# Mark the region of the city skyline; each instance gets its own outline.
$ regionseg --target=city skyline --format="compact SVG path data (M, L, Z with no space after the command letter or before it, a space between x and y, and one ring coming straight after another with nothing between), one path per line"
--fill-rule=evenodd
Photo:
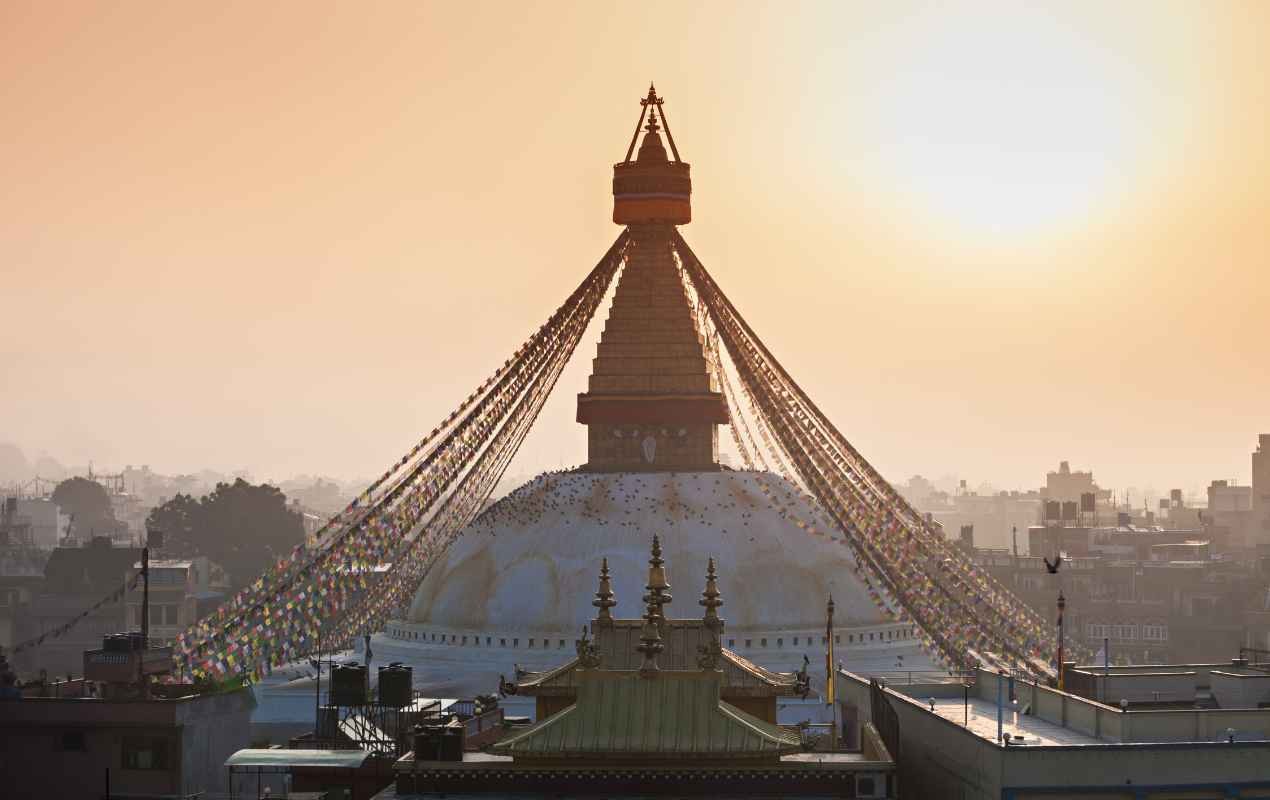
M147 463L168 472L249 468L257 475L373 475L430 429L524 339L616 233L606 213L609 171L629 136L631 102L653 78L672 104L676 137L695 174L693 241L750 319L835 422L891 480L956 473L1009 488L1039 483L1060 458L1093 472L1103 486L1176 487L1249 476L1248 453L1269 423L1270 374L1264 368L1267 235L1258 221L1266 200L1267 57L1255 48L1268 11L1252 5L1137 4L1109 10L1082 5L1042 13L992 5L965 15L923 7L807 6L787 15L770 8L641 6L637 13L577 6L564 15L487 10L469 19L446 7L381 6L372 14L298 7L84 11L10 5L0 37L0 66L20 79L0 87L16 122L0 133L0 170L23 190L0 197L0 250L6 254L10 324L0 355L21 388L0 398L8 441L69 463ZM599 335L591 329L511 470L522 473L583 463L586 435L571 413ZM672 11L685 21L668 40L661 23Z

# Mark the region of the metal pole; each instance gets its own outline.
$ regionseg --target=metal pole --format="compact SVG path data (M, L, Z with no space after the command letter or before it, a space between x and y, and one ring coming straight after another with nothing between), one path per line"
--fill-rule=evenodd
M1109 686L1109 638L1105 637L1103 646L1104 656L1104 671L1103 694L1103 702L1105 702Z
M997 743L1000 744L1003 740L1003 700L1002 696L1004 685L1004 675L1002 670L997 673L997 690L996 694L997 712Z
M148 545L142 548L142 562L143 596L141 612L141 630L143 639L147 641L144 647L148 647L149 621L149 549Z
M316 672L315 687L315 724L314 735L315 739L321 739L320 682L321 674L321 651L320 626L319 626L316 643L317 647L317 657L315 663Z
M1065 690L1064 661L1064 625L1063 614L1065 607L1065 600L1061 588L1057 599L1058 619L1058 689L1061 691Z
M963 682L963 689L964 695L963 702L964 726L968 728L968 710L969 692L970 684L967 682Z

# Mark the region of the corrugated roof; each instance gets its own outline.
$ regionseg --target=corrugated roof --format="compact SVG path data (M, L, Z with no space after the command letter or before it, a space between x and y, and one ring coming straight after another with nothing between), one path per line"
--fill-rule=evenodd
M358 768L362 766L370 754L362 750L261 749L250 748L237 751L225 762L225 767L313 767Z
M699 759L775 757L800 750L800 736L751 716L720 700L721 673L713 671L668 671L646 678L633 671L579 670L577 703L519 734L492 746L495 752L530 758L654 756L675 759Z

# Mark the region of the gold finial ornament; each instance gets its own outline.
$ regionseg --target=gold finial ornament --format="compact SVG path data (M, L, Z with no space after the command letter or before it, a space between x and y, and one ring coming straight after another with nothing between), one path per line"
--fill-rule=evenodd
M658 673L660 669L657 658L664 648L663 638L660 632L660 624L662 620L660 610L655 604L650 602L644 616L644 623L641 629L640 643L636 649L643 654L644 659L640 669L640 676L649 677Z
M718 589L715 561L711 556L708 561L708 565L705 588L702 593L702 599L697 602L706 609L703 616L705 627L717 633L722 633L723 622L718 613L718 608L724 604L721 598L721 593Z
M592 601L592 605L598 608L597 622L610 626L614 621L610 610L616 606L615 594L612 590L611 581L607 558L603 558L598 588L595 594L596 599Z
M670 585L667 579L659 536L654 535L649 563L650 567L646 588L647 592L643 598L644 602L648 605L650 612L655 612L657 618L656 622L659 626L664 619L662 606L671 603L673 598L669 591Z

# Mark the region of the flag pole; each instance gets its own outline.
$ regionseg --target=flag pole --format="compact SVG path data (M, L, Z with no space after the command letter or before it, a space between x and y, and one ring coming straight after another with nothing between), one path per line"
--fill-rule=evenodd
M834 635L833 623L834 605L831 593L827 600L826 657L826 702L831 706L832 718L831 748L836 752L838 745L838 726L835 684Z

